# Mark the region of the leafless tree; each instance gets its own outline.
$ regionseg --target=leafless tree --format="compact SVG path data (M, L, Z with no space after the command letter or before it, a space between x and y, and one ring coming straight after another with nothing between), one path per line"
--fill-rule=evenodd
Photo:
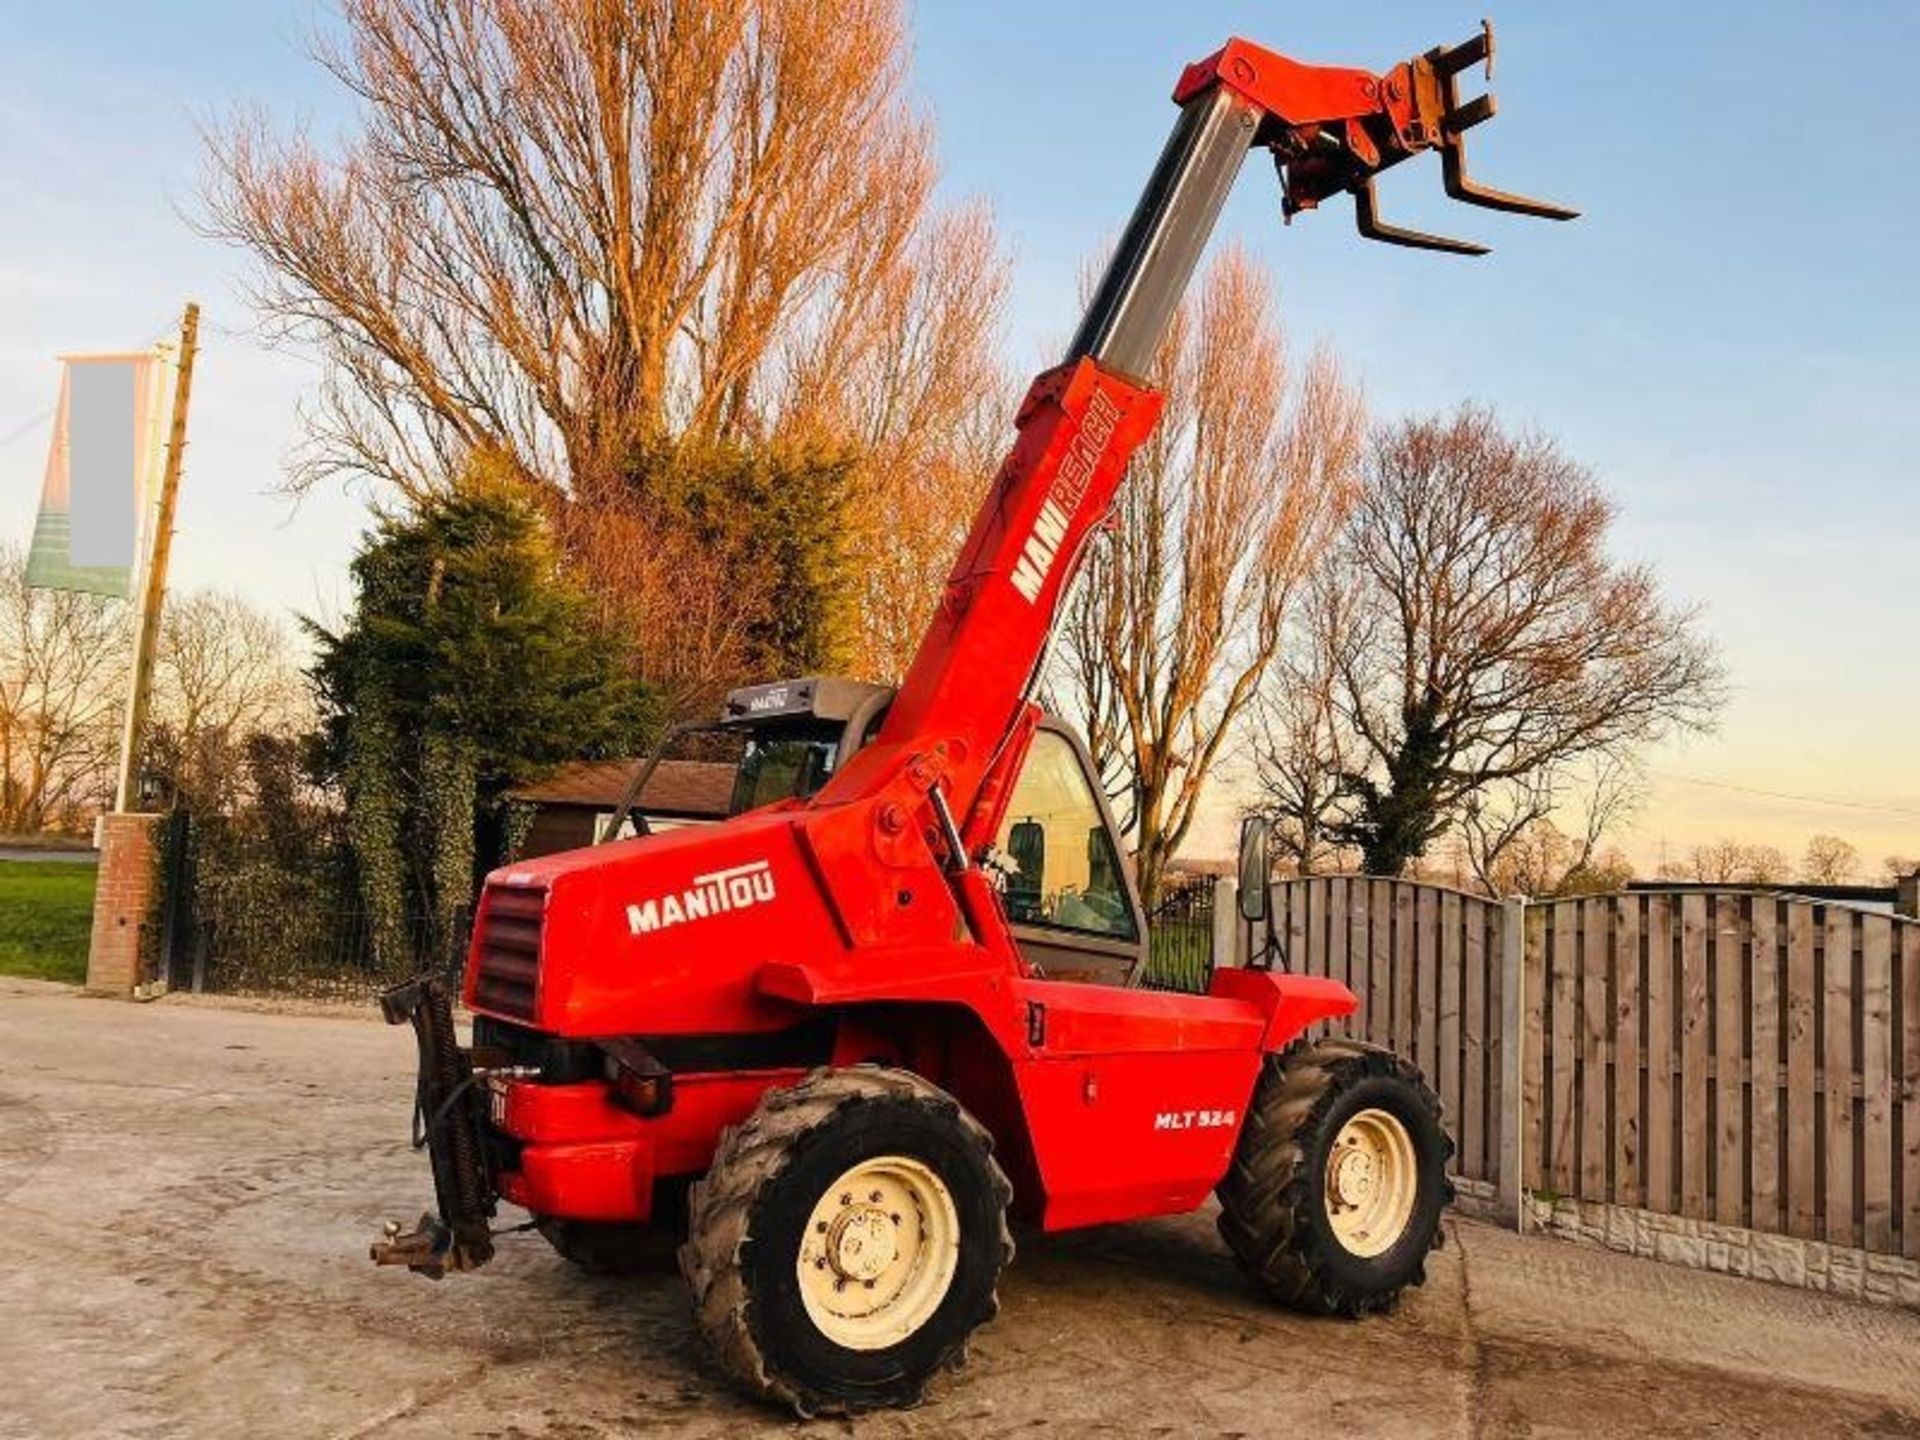
M661 522L640 499L572 507L564 513L560 530L565 545L587 574L621 576L619 584L591 588L600 617L631 639L637 671L660 689L668 715L712 715L722 694L750 668L754 619L771 600L761 573L742 556L713 546Z
M904 674L928 622L971 519L1010 438L1016 397L997 359L997 328L1005 298L1008 271L987 212L974 207L937 221L881 300L883 338L851 373L802 387L827 401L806 422L828 437L851 437L860 458L847 516L847 560L860 588L855 649L862 674L893 680Z
M1605 547L1614 510L1591 475L1542 436L1508 433L1488 411L1467 406L1450 416L1407 420L1378 429L1369 444L1360 495L1344 528L1335 559L1319 576L1322 598L1309 611L1321 627L1310 642L1334 655L1336 705L1355 760L1345 767L1339 798L1319 823L1359 850L1372 873L1399 873L1489 791L1511 785L1550 794L1568 768L1605 756L1619 757L1664 734L1706 726L1720 701L1719 667L1692 611L1667 604L1648 569L1613 563Z
M0 833L31 833L51 828L72 829L105 804L111 795L121 720L126 696L130 621L123 601L79 593L28 588L23 555L17 547L0 546Z
M28 588L20 551L0 546L0 834L78 828L111 801L127 698L132 623L124 601L77 593ZM168 600L155 662L151 722L143 769L161 769L176 794L227 794L245 775L244 745L253 734L295 732L306 724L306 695L285 625L235 595L201 590Z
M259 258L258 302L273 328L319 347L328 373L297 484L335 473L373 477L413 496L442 485L478 452L505 464L560 508L606 508L612 521L560 528L595 545L570 557L600 590L661 588L605 563L627 556L636 521L629 459L641 446L749 444L792 435L863 450L848 539L869 586L852 598L865 668L896 673L992 465L977 445L983 408L999 397L992 352L1006 269L987 213L936 209L931 128L906 95L907 43L901 0L343 0L343 34L317 57L362 104L361 128L336 152L243 114L210 136L206 226ZM710 627L698 612L650 610L672 651L690 655Z
M1345 632L1341 619L1320 613L1324 607L1347 604L1348 595L1330 587L1311 587L1289 645L1284 646L1269 682L1261 687L1251 711L1251 748L1259 796L1255 809L1272 821L1276 848L1304 875L1347 863L1349 850L1336 838L1333 827L1346 774L1357 758L1352 733L1339 714L1338 653L1326 640Z
M1860 860L1858 849L1843 838L1826 834L1817 834L1808 841L1801 867L1802 879L1811 884L1836 885L1848 883L1858 874Z
M1603 845L1606 837L1637 805L1642 789L1639 772L1616 756L1605 754L1594 757L1582 773L1570 773L1565 767L1549 767L1533 775L1474 792L1462 803L1459 827L1464 855L1476 883L1490 895L1518 894L1549 896L1594 889L1596 880L1613 879L1625 859Z
M1777 847L1745 843L1729 837L1713 842L1694 846L1683 863L1668 867L1667 878L1687 879L1697 883L1719 885L1769 885L1785 881L1789 867L1785 857Z
M362 132L331 157L300 136L276 140L260 117L238 120L212 138L209 225L264 261L259 297L267 315L320 342L339 380L325 460L413 487L438 484L474 448L509 455L532 475L589 489L614 477L630 444L681 429L708 438L765 424L791 373L827 376L875 341L857 319L908 249L934 179L928 128L904 100L903 23L896 0L718 0L692 7L659 0L344 0L344 37L317 56L365 108Z
M1881 883L1888 886L1896 885L1899 881L1920 872L1920 860L1910 856L1896 854L1885 857L1882 864Z
M153 738L144 759L149 767L165 770L164 780L175 799L215 809L236 794L247 773L245 746L253 735L295 733L310 720L308 693L301 679L286 624L231 592L204 590L173 597L166 606L154 671Z
M238 735L258 729L285 729L306 719L306 698L294 658L290 633L284 622L232 592L204 589L174 598L165 609L155 675L155 711L185 734L215 729Z
M1346 509L1362 431L1361 403L1326 352L1294 364L1277 321L1268 276L1241 252L1229 249L1212 264L1170 330L1154 376L1167 400L1158 430L1136 456L1117 504L1111 544L1095 552L1073 604L1059 674L1108 759L1117 761L1127 776L1138 882L1149 905L1157 899L1167 863L1186 836L1214 763L1279 652L1289 605Z

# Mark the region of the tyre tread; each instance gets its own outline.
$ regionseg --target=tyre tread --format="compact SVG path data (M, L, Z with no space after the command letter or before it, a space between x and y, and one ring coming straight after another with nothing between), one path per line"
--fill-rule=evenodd
M1451 1158L1454 1146L1441 1124L1440 1101L1414 1066L1387 1049L1344 1037L1328 1037L1316 1042L1298 1042L1283 1053L1266 1058L1231 1165L1216 1192L1221 1208L1218 1231L1240 1265L1261 1288L1285 1305L1305 1312L1350 1317L1391 1310L1400 1292L1359 1296L1344 1292L1331 1273L1333 1254L1311 1219L1321 1199L1305 1164L1314 1133L1343 1092L1363 1077L1391 1077L1406 1085L1427 1111L1443 1139L1445 1156ZM1409 1284L1420 1285L1425 1279L1424 1256ZM1453 1199L1452 1183L1443 1180L1442 1205ZM1436 1224L1428 1249L1439 1245L1441 1230Z
M769 1364L754 1334L744 1258L751 1243L755 1196L781 1173L819 1128L848 1106L885 1100L929 1108L956 1126L980 1152L993 1183L1000 1229L1001 1269L1013 1259L1014 1247L1006 1216L1012 1188L993 1155L992 1136L951 1095L911 1072L871 1065L817 1068L795 1085L768 1092L751 1116L723 1132L709 1173L691 1187L689 1237L679 1250L681 1271L691 1291L696 1324L707 1350L721 1369L749 1390L789 1406L803 1417L850 1414L861 1408L839 1397L819 1393ZM972 1331L998 1313L997 1285L989 1288L979 1313L958 1328L957 1336L930 1373L962 1366ZM901 1403L917 1404L926 1377L922 1377Z

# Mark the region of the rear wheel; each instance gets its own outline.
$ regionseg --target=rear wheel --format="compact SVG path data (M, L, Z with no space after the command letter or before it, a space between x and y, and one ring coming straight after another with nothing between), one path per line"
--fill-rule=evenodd
M712 1355L736 1380L807 1415L915 1404L934 1373L961 1362L972 1330L995 1314L997 1277L1013 1251L1005 1217L1011 1189L992 1156L990 1136L950 1096L911 1073L871 1066L816 1071L795 1087L770 1092L750 1119L725 1133L708 1176L694 1185L681 1266L692 1290L697 1321Z
M1386 1050L1345 1039L1329 1039L1269 1058L1249 1107L1232 1166L1219 1188L1221 1234L1243 1267L1274 1298L1306 1312L1352 1316L1391 1308L1406 1287L1424 1283L1426 1255L1439 1243L1441 1210L1453 1197L1445 1169L1454 1147L1442 1128L1439 1101L1414 1067Z

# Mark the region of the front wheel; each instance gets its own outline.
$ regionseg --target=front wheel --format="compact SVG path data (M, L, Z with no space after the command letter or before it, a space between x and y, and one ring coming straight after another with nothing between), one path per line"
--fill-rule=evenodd
M724 1134L708 1175L693 1187L681 1269L692 1290L697 1322L712 1355L737 1381L808 1416L914 1404L935 1372L960 1363L972 1331L995 1314L997 1278L1013 1252L1006 1217L1011 1188L993 1157L989 1135L953 1098L911 1073L874 1066L817 1070L796 1086L769 1092L753 1115Z
M1221 1234L1243 1267L1267 1293L1289 1306L1313 1313L1353 1316L1390 1309L1405 1288L1424 1283L1426 1255L1439 1243L1441 1212L1454 1193L1445 1171L1454 1146L1442 1127L1439 1100L1412 1065L1381 1048L1335 1037L1268 1058L1247 1113L1231 1168L1218 1189Z

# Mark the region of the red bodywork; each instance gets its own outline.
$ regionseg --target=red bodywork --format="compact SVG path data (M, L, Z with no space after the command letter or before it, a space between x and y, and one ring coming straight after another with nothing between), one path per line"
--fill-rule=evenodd
M1024 963L985 871L950 854L931 793L938 787L972 856L996 833L1039 715L1024 697L1089 534L1109 512L1127 462L1159 417L1156 392L1083 358L1038 377L1018 414L1018 437L978 515L927 635L876 739L853 756L814 799L771 807L711 828L681 830L518 864L491 875L480 905L464 995L471 1009L549 1035L579 1039L709 1037L724 1045L795 1032L830 1015L829 1064L881 1061L913 1069L952 1093L993 1132L1022 1211L1049 1230L1184 1211L1199 1205L1225 1173L1262 1059L1317 1021L1353 1011L1355 996L1331 980L1221 968L1204 997L1045 980ZM494 1093L494 1122L517 1141L517 1158L494 1177L502 1196L538 1214L594 1220L647 1219L657 1178L703 1172L724 1127L745 1118L768 1088L799 1079L804 1063L741 1063L674 1074L670 1108L643 1116L604 1081L505 1084ZM1363 72L1303 67L1237 41L1185 77L1181 93L1227 83L1283 126L1395 118L1382 81Z

